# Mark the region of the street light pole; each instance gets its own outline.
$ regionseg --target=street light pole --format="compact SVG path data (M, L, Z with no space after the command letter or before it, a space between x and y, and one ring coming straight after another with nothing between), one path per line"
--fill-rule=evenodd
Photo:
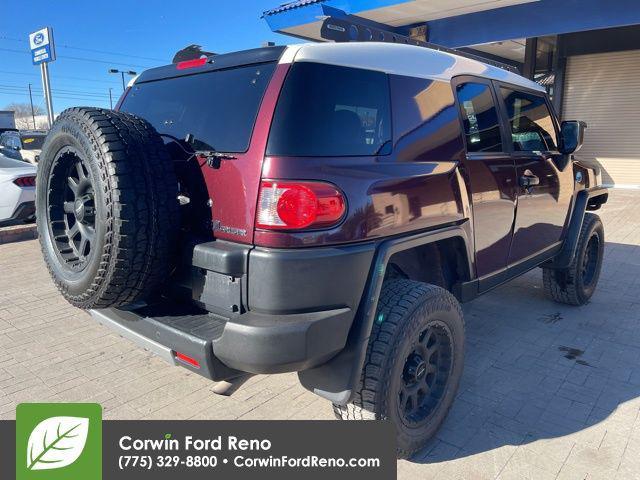
M132 76L138 75L137 74L137 72L133 71L123 71L116 69L112 69L114 68L108 70L109 73L116 74L118 73L121 74L122 86L124 92L126 90L125 79L125 74Z
M28 86L30 101L31 110L32 114L32 118L33 122L34 130L37 128L36 125L35 115L33 101L32 94L31 83L29 83Z
M109 94L110 104L110 108L113 109L112 94L112 89L113 88L109 87Z

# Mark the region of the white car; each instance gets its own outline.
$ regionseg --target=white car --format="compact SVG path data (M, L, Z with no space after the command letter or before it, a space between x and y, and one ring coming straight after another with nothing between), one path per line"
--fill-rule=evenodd
M29 222L34 220L35 216L35 194L36 166L22 161L12 159L0 154L0 226Z

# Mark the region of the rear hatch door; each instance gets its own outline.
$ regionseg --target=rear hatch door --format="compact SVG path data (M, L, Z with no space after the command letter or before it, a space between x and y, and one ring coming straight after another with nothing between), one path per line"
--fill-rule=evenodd
M206 202L210 218L198 220L207 222L215 237L243 243L252 243L257 199L262 165L269 128L278 93L286 72L286 67L277 65L284 48L272 47L210 57L206 64L186 67L180 64L161 67L144 72L131 87L121 103L119 110L138 115L150 122L163 137L171 152L180 153L178 161L188 158L182 148L175 147L189 135L194 140L190 145L197 151L214 150L230 157L220 162L219 168L210 168L203 157L188 160L198 164L198 170L189 174L191 182L206 183L206 198L199 197L193 201Z

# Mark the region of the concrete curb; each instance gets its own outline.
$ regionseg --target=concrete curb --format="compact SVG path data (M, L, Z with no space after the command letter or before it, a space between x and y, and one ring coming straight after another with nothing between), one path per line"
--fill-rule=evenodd
M27 225L19 225L0 228L0 245L5 244L27 240L37 239L37 230L35 224L29 224Z

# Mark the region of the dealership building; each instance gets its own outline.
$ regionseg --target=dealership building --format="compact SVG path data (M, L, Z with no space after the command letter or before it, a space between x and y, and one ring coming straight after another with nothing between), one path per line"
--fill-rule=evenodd
M273 31L315 41L325 41L321 29L324 20L330 17L343 19L377 32L384 31L402 38L454 48L514 67L546 88L559 115L566 120L584 120L588 125L584 146L577 156L600 166L604 183L610 186L640 188L640 0L299 0L281 5L263 13L264 17Z

